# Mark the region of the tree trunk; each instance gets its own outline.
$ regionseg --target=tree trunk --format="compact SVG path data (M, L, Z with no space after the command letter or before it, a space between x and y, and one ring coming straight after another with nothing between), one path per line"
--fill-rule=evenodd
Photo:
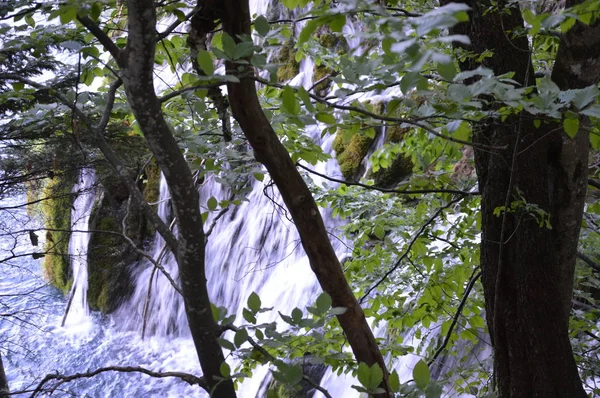
M3 364L2 359L1 352L0 355L0 398L7 398L10 396L10 392L8 383Z
M573 140L564 133L560 122L552 121L536 129L531 115L521 114L507 119L501 125L497 122L474 127L474 142L508 148L497 154L475 148L475 160L482 198L481 209L482 216L481 261L487 320L493 346L496 383L501 397L586 397L571 348L568 332L577 244L581 223L587 183L588 133L581 129ZM523 20L517 3L498 2L497 9L490 10L479 2L468 0L463 2L471 6L470 21L455 26L452 33L469 35L471 41L470 50L478 54L491 49L494 55L483 60L483 66L490 68L498 75L515 71L514 79L525 87L535 83L528 38L514 33L523 31ZM575 37L586 37L585 46L589 45L586 57L598 56L599 33L597 27L586 27L578 24L562 38L552 78L562 90L585 87L598 81L599 73L587 80L569 73L577 60L572 51ZM521 207L514 212L495 215L495 210L519 200L536 207L545 213L536 214ZM480 66L471 60L460 65L464 71ZM541 224L538 219L546 214L549 218L551 229Z
M128 102L145 137L168 183L178 227L178 242L175 254L179 269L186 313L195 347L210 394L215 397L232 398L236 396L232 381L221 376L220 367L224 360L222 350L217 340L217 325L213 318L206 284L205 265L205 239L201 214L199 206L199 195L195 187L191 171L164 117L153 85L154 57L157 37L155 3L151 0L131 0L127 2L128 12L128 37L126 49L118 50L103 33L95 33L115 58L119 66Z
M311 193L263 112L256 93L255 82L251 79L243 79L244 74L253 76L254 71L249 67L240 72L240 66L228 61L226 66L228 74L237 76L241 79L240 83L228 83L228 90L232 113L253 148L256 159L264 165L278 188L299 233L303 247L309 259L312 268L323 290L331 296L334 306L348 308L344 314L338 315L338 319L358 362L363 362L369 365L379 364L385 375L381 387L388 392L377 395L381 397L391 396L387 381L387 370L379 348L362 310L345 278L341 265L331 244L321 216ZM240 1L227 0L222 3L222 18L223 30L235 39L240 35L250 35L250 18L248 1Z

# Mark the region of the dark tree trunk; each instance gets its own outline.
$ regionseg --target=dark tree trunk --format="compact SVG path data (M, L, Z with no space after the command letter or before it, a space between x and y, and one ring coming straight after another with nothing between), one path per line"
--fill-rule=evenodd
M220 367L224 360L222 350L217 340L217 325L213 318L206 284L205 265L205 237L199 203L199 195L196 189L191 171L172 133L171 128L164 118L160 102L155 93L153 81L155 47L157 39L155 3L151 0L129 0L127 4L128 26L127 47L120 51L103 32L89 24L84 23L114 57L119 67L128 102L145 137L168 183L178 227L178 242L174 245L170 245L174 251L178 265L186 313L195 347L209 392L214 397L232 398L236 396L232 381L221 376Z
M357 360L370 365L377 363L383 369L385 377L381 387L388 392L377 395L381 397L390 396L387 380L387 370L379 348L362 310L345 278L341 265L332 247L320 213L311 193L263 112L257 96L254 79L244 79L245 73L253 77L254 71L250 68L240 71L239 66L230 62L226 65L228 74L239 76L241 83L228 83L228 92L233 115L253 148L256 159L264 165L277 186L298 230L304 250L307 254L312 268L323 290L331 296L334 306L347 308L347 312L337 317ZM223 12L221 19L224 31L233 37L250 34L250 15L247 1L224 0L221 4Z
M475 148L475 160L482 198L481 211L482 215L481 262L483 270L482 279L486 303L487 322L493 343L496 383L501 397L585 397L571 348L568 332L577 244L581 223L587 183L588 133L582 129L572 140L563 131L560 122L552 121L535 129L532 115L523 114L508 118L503 124L496 122L474 127L474 142L508 148L497 153ZM480 53L490 49L494 56L484 59L483 65L494 70L497 75L515 71L514 80L525 86L534 84L530 47L526 36L514 34L523 30L523 21L517 3L498 2L501 11L488 9L484 2L462 1L471 7L470 21L454 27L453 33L469 35L471 42L469 50ZM598 61L600 38L597 27L577 25L561 41L552 77L562 90L584 87L598 82L599 73L593 70L593 77L572 74L571 66L584 61L574 55L576 36L581 47L587 47L587 52L577 54ZM540 225L534 214L523 209L498 216L493 211L521 199L545 212L549 217L551 229ZM467 70L480 66L472 62L465 62L460 68Z
M7 398L10 396L10 392L8 383L3 364L2 359L1 352L0 355L0 398Z

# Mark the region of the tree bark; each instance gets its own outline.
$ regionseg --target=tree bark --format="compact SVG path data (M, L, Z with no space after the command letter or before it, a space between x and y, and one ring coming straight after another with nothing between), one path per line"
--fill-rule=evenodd
M129 0L127 4L128 12L128 38L126 48L120 51L101 31L88 27L113 56L118 64L129 105L167 181L178 226L178 241L175 254L178 265L186 312L192 336L209 392L214 397L232 398L236 396L232 381L221 376L220 367L224 360L222 350L217 340L217 325L213 318L206 284L205 265L205 239L199 203L199 195L196 189L191 171L172 133L171 128L164 118L159 100L155 93L154 84L154 57L157 37L155 3L151 0Z
M2 359L1 352L0 355L0 398L7 398L10 396L10 392L8 383L3 364Z
M475 160L482 199L481 207L482 221L481 253L482 279L486 304L487 323L493 343L496 384L501 397L586 397L571 348L568 332L577 246L587 185L588 133L582 128L572 140L565 134L559 121L551 121L536 129L531 115L521 114L507 119L501 124L497 122L475 127L474 141L495 146L506 146L506 150L494 154L475 147ZM470 21L455 26L453 33L469 35L472 44L466 48L478 54L491 49L494 55L481 63L497 75L515 71L514 79L525 87L535 83L529 43L525 34L514 34L523 30L524 26L518 4L500 1L492 11L482 2L468 0L463 2L471 7ZM575 63L586 65L582 58L598 62L600 35L597 27L578 24L562 38L552 77L562 90L596 84L600 76L596 69L592 74L573 74ZM552 229L540 225L531 212L519 211L494 215L495 210L521 199L536 206L548 215ZM463 70L473 69L480 65L471 60L460 65Z
M345 278L341 265L331 244L321 216L311 193L263 112L256 93L255 82L251 79L244 79L243 75L254 74L252 68L230 62L226 64L227 73L241 78L239 83L228 83L229 100L232 108L232 113L254 150L255 158L265 166L276 185L291 215L300 236L303 247L309 259L312 268L323 290L331 296L334 306L348 308L344 314L338 315L338 319L352 349L357 362L363 362L369 365L379 364L385 375L381 386L386 392L376 396L381 397L392 396L387 381L388 372L376 341L362 310ZM239 35L250 35L250 17L248 1L224 0L221 4L223 30L237 40Z

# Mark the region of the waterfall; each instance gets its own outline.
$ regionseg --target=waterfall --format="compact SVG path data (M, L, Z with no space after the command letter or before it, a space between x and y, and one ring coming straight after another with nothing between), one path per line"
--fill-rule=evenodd
M71 261L71 267L73 279L70 295L63 320L63 326L65 322L75 324L88 316L89 310L87 299L88 281L87 254L88 244L90 239L89 226L89 222L95 197L93 186L95 182L95 174L93 169L82 169L79 178L72 191L77 197L74 202L71 217L72 223L72 231L69 243L69 254Z

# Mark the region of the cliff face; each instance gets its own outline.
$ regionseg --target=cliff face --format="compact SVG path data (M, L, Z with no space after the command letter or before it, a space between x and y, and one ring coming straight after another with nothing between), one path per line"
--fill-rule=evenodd
M107 313L114 311L122 301L129 296L132 287L129 275L129 265L139 260L139 253L128 243L123 234L130 238L139 248L143 248L145 242L154 234L154 230L143 215L138 204L129 202L129 196L125 188L106 163L101 160L85 166L95 168L97 179L96 199L90 211L91 215L89 224L90 238L87 254L88 278L88 303L90 308ZM72 215L76 194L72 192L81 166L72 165L64 168L69 171L58 170L50 177L39 183L26 185L28 202L39 202L28 207L29 216L39 219L45 232L39 233L44 246L44 255L42 261L44 275L51 284L67 295L72 284L71 258L69 254L69 244L73 222ZM158 195L160 171L153 163L146 164L147 154L139 142L139 137L128 137L128 145L123 145L123 151L128 151L127 158L132 175L140 176L138 183L149 203L156 202ZM121 230L125 224L125 231Z

